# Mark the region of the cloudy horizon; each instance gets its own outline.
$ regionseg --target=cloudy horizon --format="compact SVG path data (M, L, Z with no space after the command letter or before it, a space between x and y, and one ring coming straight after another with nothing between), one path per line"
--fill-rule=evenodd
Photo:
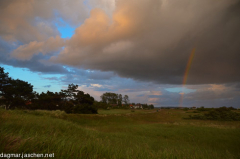
M54 92L66 88L69 83L79 84L79 89L93 96L96 100L100 101L100 95L106 92L112 92L129 95L130 102L153 104L157 107L164 106L192 106L219 107L223 106L240 108L240 75L239 71L240 65L240 0L234 0L152 0L148 1L142 0L69 0L44 0L40 1L34 0L9 0L0 2L0 66L5 68L5 72L9 72L10 77L17 78L30 82L34 87L34 91L40 92L49 90Z

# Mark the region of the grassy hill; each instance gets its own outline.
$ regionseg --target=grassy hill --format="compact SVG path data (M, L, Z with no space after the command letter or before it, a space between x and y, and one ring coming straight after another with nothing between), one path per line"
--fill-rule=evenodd
M99 110L99 114L93 115L88 115L66 114L60 111L46 111L8 110L0 109L0 152L7 153L54 153L54 158L61 158L65 159L70 158L110 158L108 159L119 158L129 159L136 158L185 158L224 159L239 158L240 154L240 121L219 121L197 120L187 120L183 118L193 114L191 111L175 110L162 110L158 112L155 110L134 110L136 111L115 109L111 110Z

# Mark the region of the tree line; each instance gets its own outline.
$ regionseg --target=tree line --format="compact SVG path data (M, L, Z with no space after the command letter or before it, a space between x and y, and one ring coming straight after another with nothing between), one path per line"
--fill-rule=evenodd
M62 110L68 113L79 113L92 114L90 113L97 114L97 109L94 105L94 98L88 94L84 93L83 91L77 90L78 86L79 85L69 84L67 89L59 92L55 92L48 91L45 93L43 92L40 94L34 91L33 90L33 86L29 83L18 79L16 80L8 76L8 73L4 73L4 68L0 67L0 93L1 101L0 99L1 104L5 105L5 109L13 109L17 108L24 109L29 109L33 110L37 109L52 110Z
M62 110L68 113L77 113L92 114L96 114L98 109L120 108L124 108L129 109L130 101L128 95L124 95L115 93L108 92L104 93L100 96L101 100L100 102L95 101L94 98L87 93L85 93L82 91L78 90L78 85L73 84L69 84L67 89L56 92L47 91L46 93L43 92L39 94L33 90L33 86L29 83L19 79L14 79L8 76L9 73L4 72L4 68L0 66L0 106L5 104L5 109L16 109L14 108L36 110L36 109L49 110ZM142 104L143 109L152 109L155 107L152 105L148 106L147 104Z

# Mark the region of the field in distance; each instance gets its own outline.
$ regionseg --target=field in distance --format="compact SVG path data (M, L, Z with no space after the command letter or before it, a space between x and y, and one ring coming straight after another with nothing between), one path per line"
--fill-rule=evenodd
M99 114L66 114L61 111L47 111L37 110L33 111L23 110L8 110L0 109L0 152L7 153L54 153L54 158L110 158L144 158L194 158L225 159L238 158L240 155L240 121L219 121L183 119L194 113L193 110L183 111L185 110L165 109L158 111L156 110L138 110L122 109L98 110Z

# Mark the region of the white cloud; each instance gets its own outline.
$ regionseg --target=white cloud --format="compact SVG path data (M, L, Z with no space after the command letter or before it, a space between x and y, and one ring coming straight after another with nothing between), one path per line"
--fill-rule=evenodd
M99 84L98 84L91 84L92 87L98 87L99 88L103 86Z

